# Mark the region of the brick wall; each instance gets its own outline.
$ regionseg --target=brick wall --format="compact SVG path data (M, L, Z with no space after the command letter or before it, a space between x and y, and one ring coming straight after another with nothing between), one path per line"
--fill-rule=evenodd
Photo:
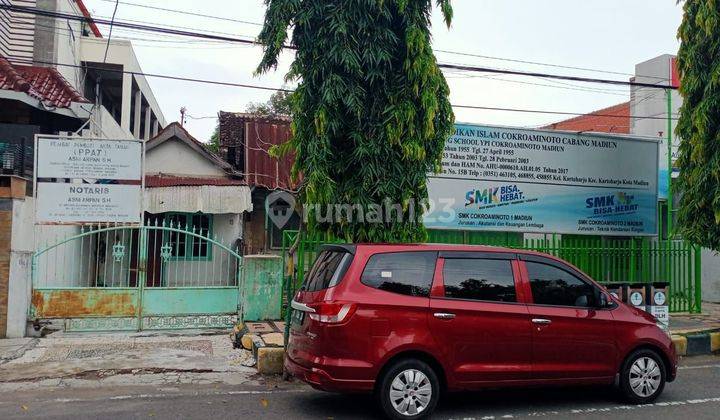
M6 337L7 325L8 303L9 280L10 262L11 237L12 221L12 210L2 210L0 213L0 338Z

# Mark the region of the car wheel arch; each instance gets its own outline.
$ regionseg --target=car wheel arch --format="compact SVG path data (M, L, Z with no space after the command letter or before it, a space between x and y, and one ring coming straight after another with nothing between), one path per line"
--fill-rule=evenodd
M648 350L652 351L657 354L660 358L665 368L665 372L670 372L672 368L672 364L668 357L661 347L653 344L645 342L647 343L641 343L634 347L630 349L625 354L617 370L619 373L625 365L630 357L636 352L640 350Z
M417 349L405 349L394 353L387 358L381 365L376 378L381 378L388 369L400 360L411 359L415 359L420 360L428 364L434 371L440 382L441 390L446 390L448 386L448 379L444 368L437 358L428 351ZM376 388L378 385L378 380L376 379L375 383Z

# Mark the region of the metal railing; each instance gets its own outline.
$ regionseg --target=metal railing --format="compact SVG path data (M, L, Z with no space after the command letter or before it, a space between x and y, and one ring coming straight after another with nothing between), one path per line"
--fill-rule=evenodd
M541 238L523 238L522 234L507 232L481 232L429 230L429 242L436 243L498 246L518 249L533 250L550 254L568 261L602 284L667 282L669 286L669 308L671 312L688 312L699 313L701 309L701 251L699 247L681 240L659 240L655 237L614 239L598 237L585 237L554 235L546 235ZM286 271L284 290L286 295L292 296L316 257L320 244L340 242L325 236L309 237L303 234L291 262L288 253L289 248L294 244L299 233L295 231L285 231L283 237L283 254L285 266L293 268L292 276Z
M207 236L194 227L169 224L153 224L141 226L106 225L76 227L79 232L56 237L44 235L48 244L42 245L33 257L33 288L91 288L136 287L140 282L145 287L234 287L238 285L238 273L241 257L220 235Z
M32 178L34 165L33 154L33 147L32 142L28 142L23 140L17 141L8 141L4 140L0 142L0 169L4 175L15 175L28 178Z

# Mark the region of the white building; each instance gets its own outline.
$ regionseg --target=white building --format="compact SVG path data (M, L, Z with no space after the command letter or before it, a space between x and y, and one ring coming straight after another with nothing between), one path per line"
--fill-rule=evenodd
M85 134L96 137L150 139L166 125L165 119L145 77L137 74L143 72L129 40L111 39L109 44L95 25L80 21L25 13L3 9L0 15L0 55L14 65L25 66L54 67L74 89L96 106L85 106L86 111L92 109L91 132ZM1 5L26 7L87 18L91 17L82 0L0 0ZM107 58L105 52L107 46Z
M38 248L57 239L79 233L79 226L34 226L35 205L32 188L33 166L33 137L37 134L52 135L75 132L84 137L149 140L166 126L165 118L145 77L130 42L113 37L109 43L91 20L91 16L82 0L0 0L0 155L2 165L0 211L5 217L7 231L12 233L9 250L0 253L0 263L9 266L8 270L0 272L0 302L7 301L7 306L0 305L0 337L24 336L30 298L30 260ZM17 7L33 9L82 18L72 19L21 11Z

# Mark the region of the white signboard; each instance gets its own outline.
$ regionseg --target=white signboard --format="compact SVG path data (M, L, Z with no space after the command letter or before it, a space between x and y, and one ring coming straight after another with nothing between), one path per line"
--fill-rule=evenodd
M567 133L545 130L532 130L461 124L455 124L456 132L446 142L442 162L442 173L429 175L428 188L431 207L423 219L428 228L606 235L655 235L657 221L658 141L609 135Z
M72 178L122 180L141 180L142 147L141 142L92 139L47 137L38 136L37 178Z
M141 223L141 185L100 184L79 184L38 182L37 187L37 202L36 221L40 223L79 223L83 222L106 223Z

